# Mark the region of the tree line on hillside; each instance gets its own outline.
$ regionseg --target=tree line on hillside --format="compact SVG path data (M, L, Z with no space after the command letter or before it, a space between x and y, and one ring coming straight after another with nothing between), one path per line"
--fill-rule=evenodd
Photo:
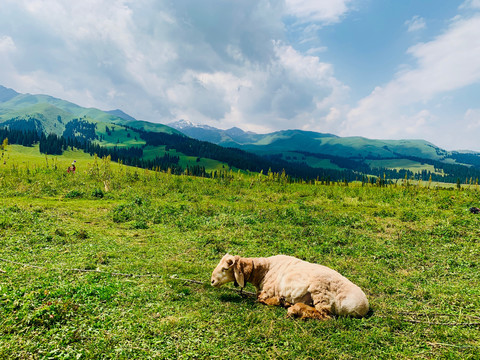
M278 173L286 172L291 179L301 179L310 180L320 178L328 179L332 181L345 180L352 181L358 178L358 174L348 170L342 171L327 169L315 169L302 164L298 165L292 164L285 161L266 158L234 148L226 148L210 143L189 138L185 136L160 133L146 132L142 130L127 127L138 133L146 141L147 145L157 146L162 145L166 146L166 150L174 149L188 156L196 156L200 158L208 158L227 163L229 167L233 167L254 172L265 172L270 171ZM152 159L143 159L143 149L139 147L103 147L88 139L93 136L86 136L78 137L74 135L80 132L71 129L65 133L68 137L52 134L46 135L33 130L26 131L12 130L4 126L1 130L1 138L8 138L10 143L28 146L39 143L40 153L52 155L59 155L69 148L81 149L92 155L96 153L98 157L111 156L110 160L137 167L170 171L175 174L186 173L197 176L211 176L204 167L196 165L183 168L179 165L179 156L166 155ZM86 125L82 129L89 129ZM84 122L79 121L83 126Z
M13 130L3 127L0 127L0 142L3 142L3 140L8 139L8 143L12 144L16 144L28 147L32 146L40 141L40 136L36 130L25 130L27 131L17 130L13 129Z
M25 119L20 117L16 117L9 120L2 122L0 126L7 129L11 131L15 130L20 132L25 131L31 131L35 132L39 135L44 129L41 121L33 117L29 117Z
M264 172L271 171L279 174L285 172L290 179L295 179L312 180L320 178L330 179L337 181L346 179L349 181L353 181L358 178L358 174L350 170L341 170L313 168L305 164L293 164L276 157L264 157L236 148L223 147L212 143L191 138L182 135L151 132L147 132L139 129L132 129L138 132L143 140L149 145L156 146L165 145L167 150L172 148L186 155L213 159L225 163L230 167L256 172Z
M76 138L80 140L92 141L98 139L98 137L96 134L96 123L92 123L87 121L83 119L73 119L65 125L65 129L63 133L63 137L68 138Z
M321 159L328 159L334 164L342 168L353 171L355 175L362 174L367 174L375 177L391 179L410 179L426 181L430 181L454 183L459 180L463 183L470 182L470 179L480 179L480 156L473 154L452 154L452 159L465 163L473 166L468 166L457 164L446 163L441 161L397 154L397 157L386 158L370 157L352 159L339 157L326 154L314 154L306 152L298 152L304 155L311 156ZM373 167L364 162L371 159L378 160L390 160L407 159L424 165L426 164L434 166L434 172L424 169L418 172L414 172L407 169L393 169L382 167ZM474 165L478 164L478 167Z
M183 173L183 169L179 165L179 157L167 154L146 160L142 159L143 153L143 149L137 147L123 148L115 146L111 148L103 147L88 140L82 139L72 136L68 137L60 136L53 134L46 135L35 130L29 130L25 131L19 130L12 130L5 127L0 127L0 142L7 138L9 144L16 144L28 147L38 143L40 152L49 155L60 155L66 150L70 148L80 149L91 155L95 154L100 157L110 156L112 161L119 162L128 165L144 168L155 169L163 171L169 170L175 174ZM192 169L191 173L195 172Z
M226 163L230 167L256 172L271 172L279 174L285 173L289 179L317 180L326 183L337 181L347 182L358 181L364 176L378 178L385 182L385 179L411 179L427 181L452 182L468 182L480 178L480 170L476 168L420 158L401 156L411 160L434 166L435 172L424 170L417 173L404 169L392 169L371 167L361 159L352 159L320 154L302 153L306 155L327 159L342 168L342 170L309 167L306 163L291 163L281 159L281 155L272 155L264 157L235 148L225 148L215 144L186 137L182 135L150 132L126 126L124 127L138 133L147 145L158 146L166 146L166 150L174 149L188 156L195 156L199 158L208 158ZM92 141L96 125L77 118L74 126L68 127L63 136L52 134L46 135L38 130L38 123L33 119L29 119L27 123L31 130L21 130L13 129L9 126L0 128L0 141L8 137L9 143L30 146L39 142L40 153L59 155L69 148L81 149L92 155L96 154L100 157L110 156L112 161L120 162L124 164L138 167L171 172L175 174L187 173L191 175L208 177L212 175L207 172L204 167L197 165L182 168L179 164L179 157L167 154L150 159L143 159L143 147L104 147Z

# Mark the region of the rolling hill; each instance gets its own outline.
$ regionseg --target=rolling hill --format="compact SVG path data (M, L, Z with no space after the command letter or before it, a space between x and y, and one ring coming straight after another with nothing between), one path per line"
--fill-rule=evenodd
M211 143L189 138L177 130L165 125L137 120L118 109L107 112L93 108L84 108L73 103L46 95L20 94L11 89L0 87L0 129L4 137L8 137L10 142L15 139L16 143L32 145L34 141L40 140L40 149L52 154L59 154L69 147L74 146L90 153L101 155L111 155L113 160L140 167L157 168L163 170L172 169L176 173L186 172L190 174L205 176L212 173L232 169L248 170L258 172L272 169L280 173L285 167L293 176L312 177L309 167L289 167L288 163L276 160L267 159L239 149L227 148ZM37 137L30 134L18 134L29 131L35 133Z
M105 124L116 124L123 125L128 122L130 126L134 127L137 120L120 110L104 111L93 108L85 108L70 102L46 95L42 95L20 94L11 89L0 86L0 123L13 119L21 119L25 120L34 118L41 121L42 131L46 133L53 133L61 136L65 130L65 125L74 119L83 119L92 123ZM164 125L144 122L149 126L149 130L174 134L181 134L176 130ZM137 126L141 128L145 125L141 121Z
M431 143L424 140L380 140L361 137L341 137L331 134L297 130L284 130L266 134L258 134L244 131L238 128L233 128L225 130L203 125L197 125L181 120L168 125L198 140L210 141L222 146L238 148L264 156L275 157L294 163L304 163L315 168L327 168L338 169L347 168L352 169L356 168L355 164L376 168L399 169L408 169L415 173L435 169L435 165L443 164L463 166L480 168L480 154L475 152L446 151ZM353 161L353 166L345 167L346 159ZM343 167L338 163L344 163Z
M218 129L208 126L196 125L183 121L168 124L187 135L200 140L213 142L222 146L239 148L257 153L266 154L289 152L311 153L350 158L377 158L381 159L398 158L402 156L411 156L435 160L445 160L452 154L424 140L378 140L361 137L340 137L332 134L298 130L284 130L266 134L257 134L250 132L245 132L237 127L225 130Z
M57 154L72 146L79 147L88 152L103 155L111 154L112 159L143 167L175 168L177 172L187 171L204 175L230 168L257 172L271 170L278 173L284 171L292 177L307 179L355 180L363 177L412 178L454 182L458 179L480 178L480 155L473 152L448 152L424 140L378 140L359 137L340 137L332 134L295 130L286 130L265 134L258 134L237 128L222 130L207 126L199 126L186 121L180 121L166 125L138 120L120 110L104 111L93 108L85 108L70 102L47 95L20 94L14 90L0 86L0 126L4 137L9 136L20 144L34 141L31 133L28 138L11 131L30 131L43 136L34 138L41 142L40 148Z

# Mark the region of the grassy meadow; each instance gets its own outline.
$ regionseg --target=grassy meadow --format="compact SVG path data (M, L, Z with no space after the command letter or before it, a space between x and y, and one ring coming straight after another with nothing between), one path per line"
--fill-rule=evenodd
M480 215L471 214L468 207L480 205L480 193L475 188L459 190L430 189L416 186L392 186L381 188L371 186L288 184L265 177L233 173L227 179L208 179L172 175L122 166L75 151L58 157L40 155L33 149L9 146L0 163L0 359L450 359L480 359ZM251 257L287 254L334 268L360 286L368 296L373 312L365 319L338 318L326 321L288 319L284 308L264 306L248 296L241 296L231 284L216 290L209 285L211 271L226 252ZM65 168L77 159L77 174L67 174Z

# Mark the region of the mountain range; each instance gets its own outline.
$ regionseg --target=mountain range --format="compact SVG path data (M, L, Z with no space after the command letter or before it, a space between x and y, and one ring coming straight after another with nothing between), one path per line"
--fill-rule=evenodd
M374 175L382 171L393 171L392 176L403 176L406 171L411 174L433 175L441 179L477 175L475 171L480 168L480 154L473 152L447 151L423 140L379 140L360 137L340 137L333 134L296 130L285 130L264 134L248 132L236 127L224 130L205 125L197 125L183 119L166 125L138 120L120 110L103 111L95 108L85 108L70 102L47 95L21 94L12 89L0 86L0 126L20 130L34 130L40 133L71 137L92 141L96 145L107 148L142 148L142 159L152 159L173 151L182 158L183 165L189 162L200 162L209 170L224 168L225 164L245 170L258 171L259 165L276 169L287 168L292 172L319 176L324 171L336 172L349 171L358 175ZM227 161L233 157L237 159L235 165ZM193 149L202 149L201 153L196 153ZM250 160L240 161L242 157Z
M293 152L321 154L349 158L397 158L403 156L413 156L435 160L443 160L449 157L450 153L424 140L374 140L361 137L340 137L332 134L298 130L285 130L264 134L258 134L251 132L246 132L236 127L225 130L203 125L197 125L182 120L167 124L193 138L214 143L226 147L235 147L254 152L264 154L280 153L285 151Z

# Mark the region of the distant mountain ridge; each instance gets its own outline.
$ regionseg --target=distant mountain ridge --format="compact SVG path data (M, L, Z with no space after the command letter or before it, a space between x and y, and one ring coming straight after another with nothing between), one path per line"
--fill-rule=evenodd
M106 111L106 113L123 119L129 121L135 121L137 120L133 117L127 114L121 110L120 109L116 109L114 110Z
M248 132L236 127L225 130L206 125L196 125L190 121L180 120L166 125L136 119L119 109L108 111L91 108L85 108L70 102L47 95L21 94L12 89L0 86L0 131L32 131L46 135L52 134L68 139L70 144L79 144L88 151L105 154L112 153L117 158L138 166L156 166L169 167L174 160L175 171L180 172L187 168L189 174L205 174L209 171L217 171L232 167L237 169L266 172L270 168L278 173L284 170L291 176L305 178L343 179L350 181L360 178L385 177L395 179L408 177L416 179L454 182L459 179L480 179L480 153L468 151L446 151L425 140L380 140L361 137L340 137L333 134L299 130L283 130L265 134ZM44 148L61 153L62 149L53 149L64 140L48 136L43 141L48 141Z
M0 124L5 121L15 118L38 118L42 123L43 128L39 130L49 133L60 135L65 131L65 125L74 119L80 118L105 124L112 123L120 124L131 123L134 125L138 120L120 110L103 111L95 108L86 108L65 100L60 99L47 95L39 94L35 95L29 94L22 94L7 88L0 85ZM180 134L177 130L161 124L148 123L151 131L156 131Z
M174 123L168 125L194 138L205 141L210 141L222 146L239 148L249 151L266 155L281 152L305 152L351 158L398 158L402 156L415 156L435 160L442 160L451 153L424 140L378 140L361 137L340 137L334 134L299 130L283 130L265 134L258 134L251 132L246 132L238 128L223 130L203 125L195 125L188 122Z
M0 85L0 102L2 102L7 101L16 96L20 94L18 93L12 89L8 88L5 87Z
M187 135L200 140L209 141L222 146L237 148L262 156L286 161L293 164L306 165L310 167L337 170L348 170L365 174L372 174L383 169L384 174L389 171L395 172L391 176L406 176L403 170L409 173L408 177L417 176L425 180L430 178L432 173L434 178L449 177L449 181L468 178L470 182L478 181L473 168L480 169L480 153L471 151L447 151L425 140L386 140L370 139L362 137L341 137L332 134L298 130L283 130L265 134L258 134L244 131L238 128L233 128L225 130L203 125L197 125L187 122L181 122L181 130L176 122L168 124Z

